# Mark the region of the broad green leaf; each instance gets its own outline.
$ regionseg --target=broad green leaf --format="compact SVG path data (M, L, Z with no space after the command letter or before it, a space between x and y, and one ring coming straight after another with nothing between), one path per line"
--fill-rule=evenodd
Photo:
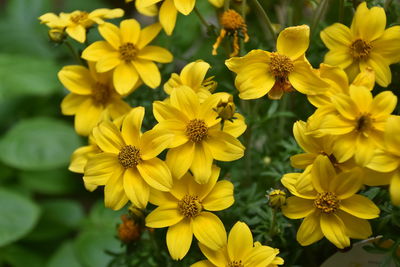
M43 256L38 254L34 252L29 247L23 247L19 245L14 244L0 249L0 254L1 256L7 264L6 266L21 267L40 267L44 266L44 261Z
M77 259L74 250L73 244L71 241L67 241L63 243L51 257L46 266L49 267L80 267L82 266Z
M4 189L0 189L0 247L6 245L15 241L21 238L30 232L33 228L37 222L39 216L40 210L38 206L29 199L22 196L16 193Z
M20 121L13 128L12 127L0 141L0 148L2 152L0 155L0 160L9 165L22 170L47 170L67 166L72 152L81 144L80 138L75 133L72 127L66 123L52 118L34 118Z

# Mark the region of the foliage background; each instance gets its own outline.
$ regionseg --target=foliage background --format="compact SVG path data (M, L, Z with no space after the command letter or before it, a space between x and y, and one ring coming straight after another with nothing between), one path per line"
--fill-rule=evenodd
M128 17L135 17L145 24L151 23L152 19L136 15L132 4L124 4L123 0L92 0L88 1L72 0L0 0L0 204L0 266L32 267L39 266L60 267L121 265L144 266L187 266L203 258L194 241L191 251L182 262L173 262L169 257L165 243L165 231L145 232L140 243L129 250L134 253L126 254L126 250L116 238L116 226L120 221L119 215L127 211L114 212L103 207L101 189L89 194L83 187L81 176L69 172L67 168L72 151L87 141L76 135L73 128L73 118L61 115L59 104L67 92L57 80L57 73L63 65L77 64L64 45L57 46L48 41L46 26L39 24L37 17L47 12L71 12L78 9L88 11L104 7L123 7ZM170 50L175 56L174 61L161 69L164 83L172 72L178 72L188 62L199 59L209 62L212 67L208 76L214 75L219 85L218 90L233 93L240 112L246 117L248 129L241 140L247 148L245 158L228 164L221 164L222 170L221 176L231 180L235 185L235 205L218 214L229 230L238 219L248 223L252 230L256 240L281 250L286 266L318 266L337 249L325 240L304 248L294 241L299 221L290 221L269 207L265 195L268 189L281 187L279 180L284 173L294 171L290 166L289 157L301 151L292 137L292 123L300 119L305 120L314 110L303 95L296 93L289 94L279 101L272 101L265 98L251 101L239 100L233 81L234 76L225 66L226 52L221 48L218 56L211 56L211 48L216 36L207 32L194 13L187 16L179 15L176 30L171 38L162 33L156 42ZM277 28L302 24L313 25L310 48L307 53L308 58L315 68L322 62L326 49L319 37L319 31L341 18L349 26L356 1L331 0L321 19L315 23L315 14L321 1L315 0L260 1ZM384 234L400 244L400 210L391 206L387 192L378 188L365 188L364 194L373 199L382 209L381 217L373 221L374 234ZM250 6L247 18L250 40L242 51L243 54L255 48L273 51L274 41ZM146 109L145 129L150 129L155 122L151 114L151 102L167 97L160 88L153 90L142 86L127 100L132 106L143 105ZM388 27L400 23L400 3L393 1L373 0L369 4L384 6L386 2L392 3L387 7ZM207 21L218 27L215 9L206 1L198 1L197 6ZM400 68L398 64L392 66L393 82L389 88L399 97L400 78ZM97 29L91 29L89 36L90 42L100 39ZM387 262L395 259L388 254L393 251L371 248L371 252L387 253ZM73 42L76 49L82 51L84 45ZM340 2L344 3L344 13L341 13ZM375 88L375 94L383 88Z

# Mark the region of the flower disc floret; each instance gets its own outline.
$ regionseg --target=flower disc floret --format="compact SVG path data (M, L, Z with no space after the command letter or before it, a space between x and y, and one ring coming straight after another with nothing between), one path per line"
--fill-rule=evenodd
M372 125L373 121L370 114L363 114L357 119L356 124L356 131L361 132L363 132L372 128Z
M244 267L244 263L243 265L242 260L233 260L235 261L231 261L228 265L228 267Z
M123 147L120 151L118 155L118 160L119 162L125 169L130 168L136 167L142 161L141 157L140 150L134 146L130 145L128 145Z
M125 61L128 62L134 60L137 54L138 50L134 44L129 42L128 43L122 44L119 48L120 58Z
M206 137L207 137L208 132L208 128L204 120L196 119L190 120L186 127L186 134L189 138L191 141L196 143L200 142Z
M82 24L85 25L87 23L88 19L89 13L84 11L80 11L76 13L71 15L70 20L74 23L78 24Z
M368 58L369 53L370 54L372 47L371 43L363 40L361 39L357 39L351 44L350 48L350 52L353 58L358 60L360 59L364 59Z
M329 192L323 192L318 194L316 199L314 201L314 206L320 210L324 213L329 214L334 213L339 207L339 200L336 195L335 193Z
M272 54L271 52L270 65L270 71L273 76L279 79L286 79L290 73L294 70L294 65L292 60L288 57L284 55L274 52Z
M98 82L93 86L92 91L92 98L95 105L100 106L104 106L108 104L112 95L111 89L110 89L108 85Z
M193 218L199 215L203 208L198 196L186 195L178 202L178 206L179 212L187 218Z

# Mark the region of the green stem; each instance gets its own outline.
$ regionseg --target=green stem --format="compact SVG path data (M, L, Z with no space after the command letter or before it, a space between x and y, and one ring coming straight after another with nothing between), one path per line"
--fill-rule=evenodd
M310 32L311 30L311 37L314 33L315 35L315 29L317 26L320 20L328 5L329 0L322 0L321 4L318 7L318 8L315 13L313 19L311 26Z
M70 51L72 55L78 63L84 65L82 60L71 44L69 41L66 41L64 42Z
M258 0L252 0L253 3L256 9L259 13L264 23L271 35L275 42L277 39L276 34L270 19L261 5Z
M275 207L272 211L272 217L270 227L269 233L269 237L272 239L273 236L275 236L275 232L276 218L276 211Z
M280 116L279 118L278 125L278 133L280 137L284 136L285 126L286 119L284 116ZM284 94L281 100L279 110L281 112L283 112L287 110L288 102L288 94Z
M241 7L241 15L244 21L246 22L246 2L247 2L246 0L242 0ZM240 38L240 46L239 55L237 56L242 56L244 53L245 55L244 42L243 38Z
M224 11L228 10L230 7L230 0L225 0L224 3Z
M342 23L344 22L344 6L345 0L339 0L339 13L338 20L341 24Z
M194 7L194 10L196 14L200 20L203 25L208 28L211 26L205 19L200 12L197 7Z

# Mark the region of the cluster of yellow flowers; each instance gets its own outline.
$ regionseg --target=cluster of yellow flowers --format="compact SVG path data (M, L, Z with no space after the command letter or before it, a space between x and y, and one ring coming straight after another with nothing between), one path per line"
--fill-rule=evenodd
M386 18L383 8L375 7L369 9L364 1L358 6L350 29L338 22L321 32L321 38L330 51L325 55L325 64L321 64L320 69L313 69L304 55L309 45L309 29L306 25L287 28L280 33L277 42L277 52L254 50L243 57L226 60L228 68L238 74L234 83L239 90L241 99L256 99L268 94L268 98L279 99L284 92L296 90L307 95L308 99L317 109L307 122L299 121L294 124L293 131L296 141L305 152L291 157L292 166L305 171L301 173L287 173L280 182L293 194L282 208L283 214L292 219L304 218L297 234L297 241L303 245L309 245L325 237L339 248L350 246L350 238L364 239L373 234L368 219L378 218L380 209L368 198L357 193L363 185L373 186L390 184L390 192L394 205L400 205L400 116L391 115L397 105L397 97L390 91L381 92L374 97L371 92L376 82L385 88L391 81L390 64L400 62L400 47L396 44L400 43L400 26L395 26L385 30Z
M135 19L122 20L119 27L100 19L122 16L121 10L100 10L89 13L78 11L68 14L61 13L60 17L51 13L41 16L40 20L51 28L64 31L73 38L81 42L85 41L87 29L97 23L100 34L104 39L88 45L83 51L81 57L88 66L78 65L65 66L58 72L59 80L71 92L63 100L61 106L64 115L75 115L75 128L78 134L88 137L90 145L78 148L73 154L69 168L72 172L82 173L85 186L90 192L103 185L105 206L118 211L129 202L136 208L145 209L149 202L157 207L145 217L146 226L153 228L168 228L166 239L171 258L181 260L188 253L194 235L208 260L193 264L197 266L275 266L284 262L278 255L279 250L253 242L251 231L246 224L239 222L233 227L228 238L223 223L213 212L227 209L234 203L233 184L227 180L219 180L220 168L215 165L216 161L233 161L243 157L245 148L237 138L246 130L245 118L237 112L232 95L224 92L213 93L217 85L212 78L205 78L211 65L201 60L190 63L183 68L180 74L174 73L164 85L164 90L168 97L162 101L154 101L153 114L158 123L151 129L141 132L145 109L140 106L132 108L122 99L143 84L151 88L159 87L162 79L156 63L167 63L173 60L172 54L164 48L148 44L159 34L162 26L158 23L143 28ZM195 1L173 1L165 0L160 9L160 20L165 30L173 28L170 18L167 28L162 19L163 10L170 12L172 7L185 15L192 11ZM160 1L137 1L136 4L155 3ZM165 161L157 157L166 150Z

